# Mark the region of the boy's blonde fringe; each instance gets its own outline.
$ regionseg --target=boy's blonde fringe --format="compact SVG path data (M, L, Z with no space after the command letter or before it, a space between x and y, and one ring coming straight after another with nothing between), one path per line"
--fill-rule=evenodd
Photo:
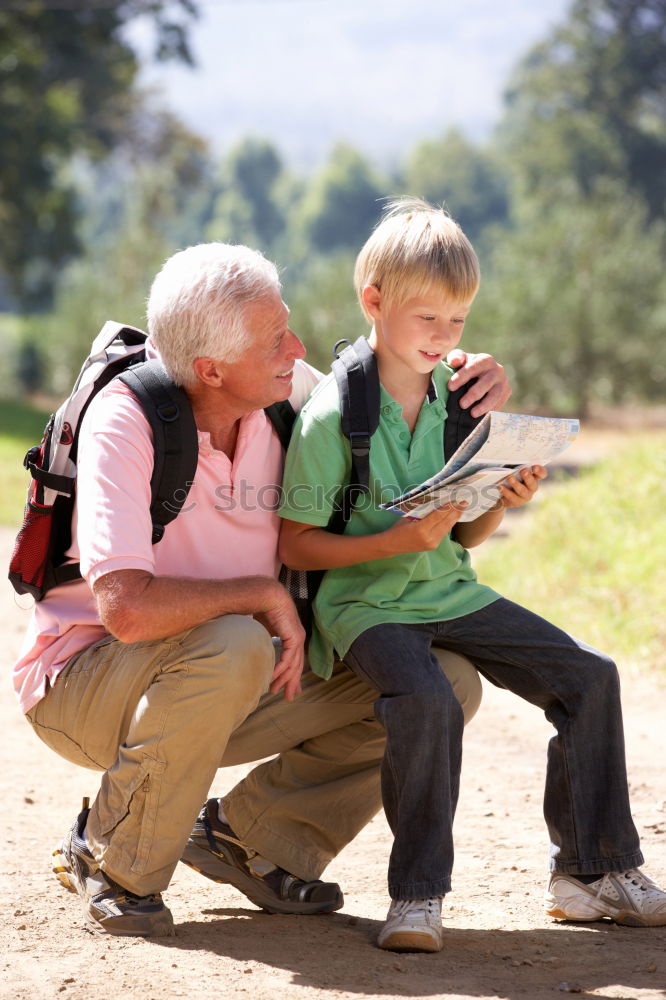
M443 207L438 208L419 198L403 197L388 201L382 218L358 255L355 266L354 281L360 304L367 318L372 321L362 302L362 291L368 285L374 285L382 292L382 305L398 305L410 298L435 290L442 293L456 304L469 305L478 290L480 278L479 262L473 247L461 228Z

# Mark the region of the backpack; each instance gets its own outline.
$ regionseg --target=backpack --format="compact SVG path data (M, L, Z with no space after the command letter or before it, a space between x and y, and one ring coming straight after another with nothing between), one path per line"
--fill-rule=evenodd
M364 494L369 493L369 462L371 439L379 424L380 410L380 385L376 357L366 338L361 336L352 344L346 340L340 340L334 345L332 369L339 392L342 434L349 440L351 455L351 469L349 482L341 485L341 491L325 530L338 534L343 534L354 508ZM326 570L293 571L283 566L279 578L290 592L307 633L311 631L312 618L311 605L325 574ZM474 417L460 406L460 396L470 388L471 382L447 396L447 418L444 424L444 455L446 462L483 417ZM344 344L348 345L340 354L337 349Z
M326 529L342 535L355 506L363 495L369 492L369 459L371 439L379 424L380 410L380 385L376 357L366 338L362 335L352 344L346 340L339 340L334 347L333 373L337 383L340 402L342 434L349 440L351 452L351 480L344 486L341 498ZM447 416L444 426L444 460L448 460L483 417L472 417L469 411L460 407L460 398L474 381L447 395ZM338 349L343 343L348 345L340 354Z
M40 445L30 448L22 463L32 476L22 523L10 562L9 578L17 594L30 594L39 602L53 587L81 578L79 563L67 562L65 554L71 545L71 523L75 497L77 452L81 423L90 403L97 393L115 377L120 378L137 397L152 429L154 441L154 462L151 484L152 543L157 544L163 536L165 528L182 509L193 481L198 459L198 442L196 426L187 394L172 382L159 360L145 361L146 334L140 329L108 321L94 341L69 397L49 419ZM286 449L296 413L286 400L268 407L266 412Z

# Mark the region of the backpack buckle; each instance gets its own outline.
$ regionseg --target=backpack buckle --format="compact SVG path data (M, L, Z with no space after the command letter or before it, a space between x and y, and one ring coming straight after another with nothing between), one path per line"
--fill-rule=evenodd
M30 448L25 455L23 461L23 467L29 472L31 465L39 465L39 461L41 456L41 444Z
M332 350L333 357L337 360L342 352L341 345L351 346L351 342L346 338L342 338L335 343Z
M156 407L156 412L160 420L166 423L173 422L177 420L180 414L179 407L174 403L168 402L170 403L164 403Z
M165 530L165 526L160 524L155 524L155 522L152 526L152 533L151 544L153 545L158 544L162 540Z
M364 457L369 453L370 447L370 437L369 433L365 431L361 432L355 431L350 431L349 436L352 454L356 457Z

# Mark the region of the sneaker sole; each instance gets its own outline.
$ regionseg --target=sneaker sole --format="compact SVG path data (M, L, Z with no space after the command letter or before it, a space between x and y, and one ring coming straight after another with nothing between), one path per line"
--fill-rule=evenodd
M220 858L212 854L208 846L202 848L190 839L186 845L180 860L188 866L210 880L222 884L231 884L256 905L269 914L284 914L307 915L324 914L339 910L344 904L343 893L339 889L334 900L322 900L309 902L293 900L277 900L273 892L260 881L245 874L234 866L225 862Z
M385 950L409 952L413 951L434 953L442 950L443 942L437 939L426 932L408 931L394 931L382 940L378 940L378 947Z
M78 891L74 881L71 869L68 864L63 849L62 845L52 850L52 870L58 880L63 887L71 892L77 893Z
M585 898L576 901L576 906L565 907L560 900L552 896L547 899L545 910L546 914L552 918L574 922L590 922L597 921L607 918L614 922L623 926L636 927L661 926L666 924L666 914L643 915L631 910L625 910L608 906L602 908L594 905L593 901Z
M151 924L149 928L142 927L138 920L135 924L131 917L126 915L118 918L111 917L103 922L97 919L91 914L86 906L84 910L84 919L86 929L95 935L102 936L106 935L136 937L160 937L175 936L175 929L171 912L167 908ZM52 850L52 870L61 885L69 891L78 894L85 904L85 899L79 890L78 884L68 862L62 845Z

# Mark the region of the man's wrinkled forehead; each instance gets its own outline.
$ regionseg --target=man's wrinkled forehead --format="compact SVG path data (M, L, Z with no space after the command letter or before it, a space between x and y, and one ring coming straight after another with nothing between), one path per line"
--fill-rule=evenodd
M279 292L275 290L245 304L243 312L243 319L245 327L248 331L268 335L272 333L277 334L287 327L290 313L289 308L283 300Z

